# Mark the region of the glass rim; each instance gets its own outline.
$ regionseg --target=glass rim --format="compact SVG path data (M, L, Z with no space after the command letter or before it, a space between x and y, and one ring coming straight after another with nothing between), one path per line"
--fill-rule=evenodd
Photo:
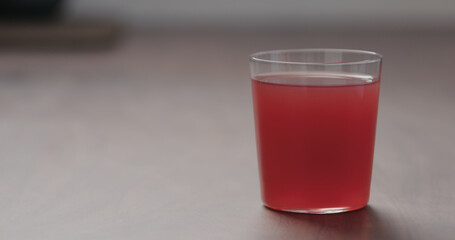
M347 49L325 48L304 48L302 49L290 49L272 50L262 51L254 53L249 56L249 61L252 62L281 64L304 65L336 66L341 65L353 65L362 64L377 63L382 61L383 55L376 52L364 50ZM355 53L362 54L375 57L372 59L366 59L357 61L339 62L306 62L302 61L302 62L289 61L273 60L266 59L259 57L268 54L291 53L295 53L316 52L328 52L351 53Z

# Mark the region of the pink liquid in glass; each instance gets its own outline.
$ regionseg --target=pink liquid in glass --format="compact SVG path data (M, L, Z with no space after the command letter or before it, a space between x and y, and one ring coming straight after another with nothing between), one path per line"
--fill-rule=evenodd
M367 76L357 75L339 75L323 73L288 73L257 76L252 81L259 163L262 186L262 195L265 205L275 209L307 212L327 211L327 209L340 210L354 210L364 206L368 203L372 168L379 90L379 81Z

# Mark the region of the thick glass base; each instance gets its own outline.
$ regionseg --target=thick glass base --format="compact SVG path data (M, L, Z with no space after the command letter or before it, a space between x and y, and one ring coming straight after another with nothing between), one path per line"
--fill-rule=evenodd
M277 208L269 206L265 204L264 205L264 206L270 209L280 211L296 213L316 214L332 214L346 212L357 210L362 208L366 206L366 204L361 206L353 207L344 207L324 208L320 208L300 209L295 209Z

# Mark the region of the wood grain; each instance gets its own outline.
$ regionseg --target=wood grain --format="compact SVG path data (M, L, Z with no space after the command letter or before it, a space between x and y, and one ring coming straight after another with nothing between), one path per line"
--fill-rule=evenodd
M174 32L157 31L146 33L131 33L115 50L94 52L10 51L0 54L0 239L249 239L452 239L455 234L455 173L455 127L455 84L454 77L455 35L451 33L369 33L223 32L186 31ZM247 55L260 50L309 47L355 48L377 51L385 55L384 62L371 198L368 208L343 214L319 216L276 212L262 207L260 200Z

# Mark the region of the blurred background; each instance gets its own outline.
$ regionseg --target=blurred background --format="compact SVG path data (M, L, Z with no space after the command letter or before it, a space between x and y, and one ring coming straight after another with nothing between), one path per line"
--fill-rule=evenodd
M167 239L264 239L268 228L273 239L280 239L294 232L297 237L319 229L310 221L261 211L249 76L248 55L261 50L296 48L346 48L376 51L384 55L382 82L371 201L372 210L363 213L354 232L340 226L351 221L341 217L325 230L335 234L370 236L376 231L385 231L383 239L444 239L453 234L454 215L452 187L454 163L455 82L453 76L455 49L455 0L381 0L305 0L266 1L262 0L110 0L1 0L0 5L0 195L0 238L9 239L141 239L152 236Z
M369 0L365 1L353 0L338 1L324 0L299 1L295 0L273 1L250 0L244 1L236 0L230 1L216 0L212 1L206 0L193 0L189 1L175 0L166 1L162 0L154 1L134 0L127 3L123 1L103 1L99 0L93 1L82 0L69 2L67 10L69 17L93 16L108 15L117 17L127 24L133 26L166 28L171 27L203 27L268 28L272 27L287 28L296 28L300 30L313 29L330 29L345 28L375 29L418 30L453 29L455 2L446 0L438 0L430 2L421 0L413 1L408 0L394 1L390 0L378 1Z

